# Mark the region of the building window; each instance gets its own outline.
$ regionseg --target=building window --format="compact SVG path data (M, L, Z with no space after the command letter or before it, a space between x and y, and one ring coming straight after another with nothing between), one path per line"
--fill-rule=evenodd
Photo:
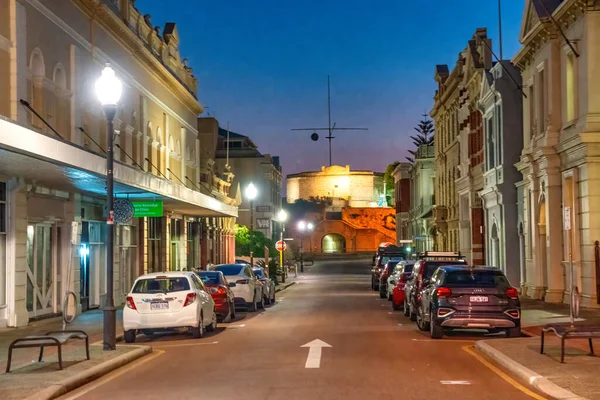
M539 133L545 132L546 128L546 91L545 72L543 69L538 72L538 82L539 80L537 99L538 113L537 111Z
M503 113L503 108L501 103L496 105L496 114L495 112L496 120L496 129L494 137L497 148L496 161L495 165L501 165L503 162L503 118L502 111Z
M565 100L565 113L566 119L565 123L575 120L575 102L577 89L575 71L575 59L573 53L566 54L566 68L565 87L566 91Z
M492 170L495 166L495 153L494 149L495 145L494 134L494 121L493 117L486 118L486 152L487 158L486 163L487 167L486 170Z
M162 234L162 223L163 219L159 217L160 218L147 218L147 232L148 248L147 271L148 273L157 272L162 272L161 246Z

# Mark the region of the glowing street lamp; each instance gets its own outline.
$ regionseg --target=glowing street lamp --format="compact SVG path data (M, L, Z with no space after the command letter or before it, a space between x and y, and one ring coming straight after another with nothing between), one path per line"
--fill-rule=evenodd
M114 161L113 144L114 132L113 121L118 108L118 103L122 94L122 84L109 64L107 64L95 84L96 93L99 101L101 103L107 122L107 149L106 153L107 157L106 165L107 173L107 209L109 213L107 221L106 272L107 279L106 288L106 303L103 312L103 350L116 350L116 309L114 303L114 210L113 202L114 192L114 184L113 165Z
M252 267L254 267L253 258L253 250L252 252L253 245L254 223L254 201L258 194L258 190L254 184L251 181L245 189L245 194L250 203L250 241L249 245L250 249L250 263Z

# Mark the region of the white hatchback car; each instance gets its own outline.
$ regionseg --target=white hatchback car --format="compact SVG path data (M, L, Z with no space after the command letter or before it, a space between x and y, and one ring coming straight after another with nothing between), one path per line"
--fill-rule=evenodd
M255 275L249 265L237 264L223 264L221 265L211 266L209 270L222 272L223 274L230 283L230 287L235 297L235 303L243 306L252 312L257 311L258 308L264 309L264 303L263 284Z
M180 271L145 274L137 278L130 293L128 294L123 312L124 339L128 343L134 342L139 332L150 335L156 330L172 328L189 328L195 338L200 338L204 336L205 331L215 331L217 324L217 318L214 301L201 280L194 272Z

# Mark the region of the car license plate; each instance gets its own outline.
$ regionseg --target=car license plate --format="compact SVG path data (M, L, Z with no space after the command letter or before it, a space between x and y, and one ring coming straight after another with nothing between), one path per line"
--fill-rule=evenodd
M169 307L169 303L167 302L152 302L151 305L151 310L157 310L168 309Z
M488 296L470 296L470 302L479 303L489 302L488 301Z

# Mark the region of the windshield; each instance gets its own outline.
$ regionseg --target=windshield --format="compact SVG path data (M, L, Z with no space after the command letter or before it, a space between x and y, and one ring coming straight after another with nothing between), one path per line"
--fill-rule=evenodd
M403 260L403 258L399 256L387 257L383 256L381 260L381 264L384 265L391 261L397 263Z
M218 285L221 283L220 274L216 272L199 272L198 274L200 278L205 284L210 285Z
M444 280L444 285L455 286L486 286L493 287L502 286L500 287L510 286L506 277L499 271L471 271L468 270L464 271L452 271L448 272Z
M141 279L137 281L132 291L134 293L166 293L191 290L187 277L155 277L157 278Z
M242 271L245 266L241 265L218 265L220 266L216 266L213 270L222 272L223 274L227 276L236 275L240 275Z

